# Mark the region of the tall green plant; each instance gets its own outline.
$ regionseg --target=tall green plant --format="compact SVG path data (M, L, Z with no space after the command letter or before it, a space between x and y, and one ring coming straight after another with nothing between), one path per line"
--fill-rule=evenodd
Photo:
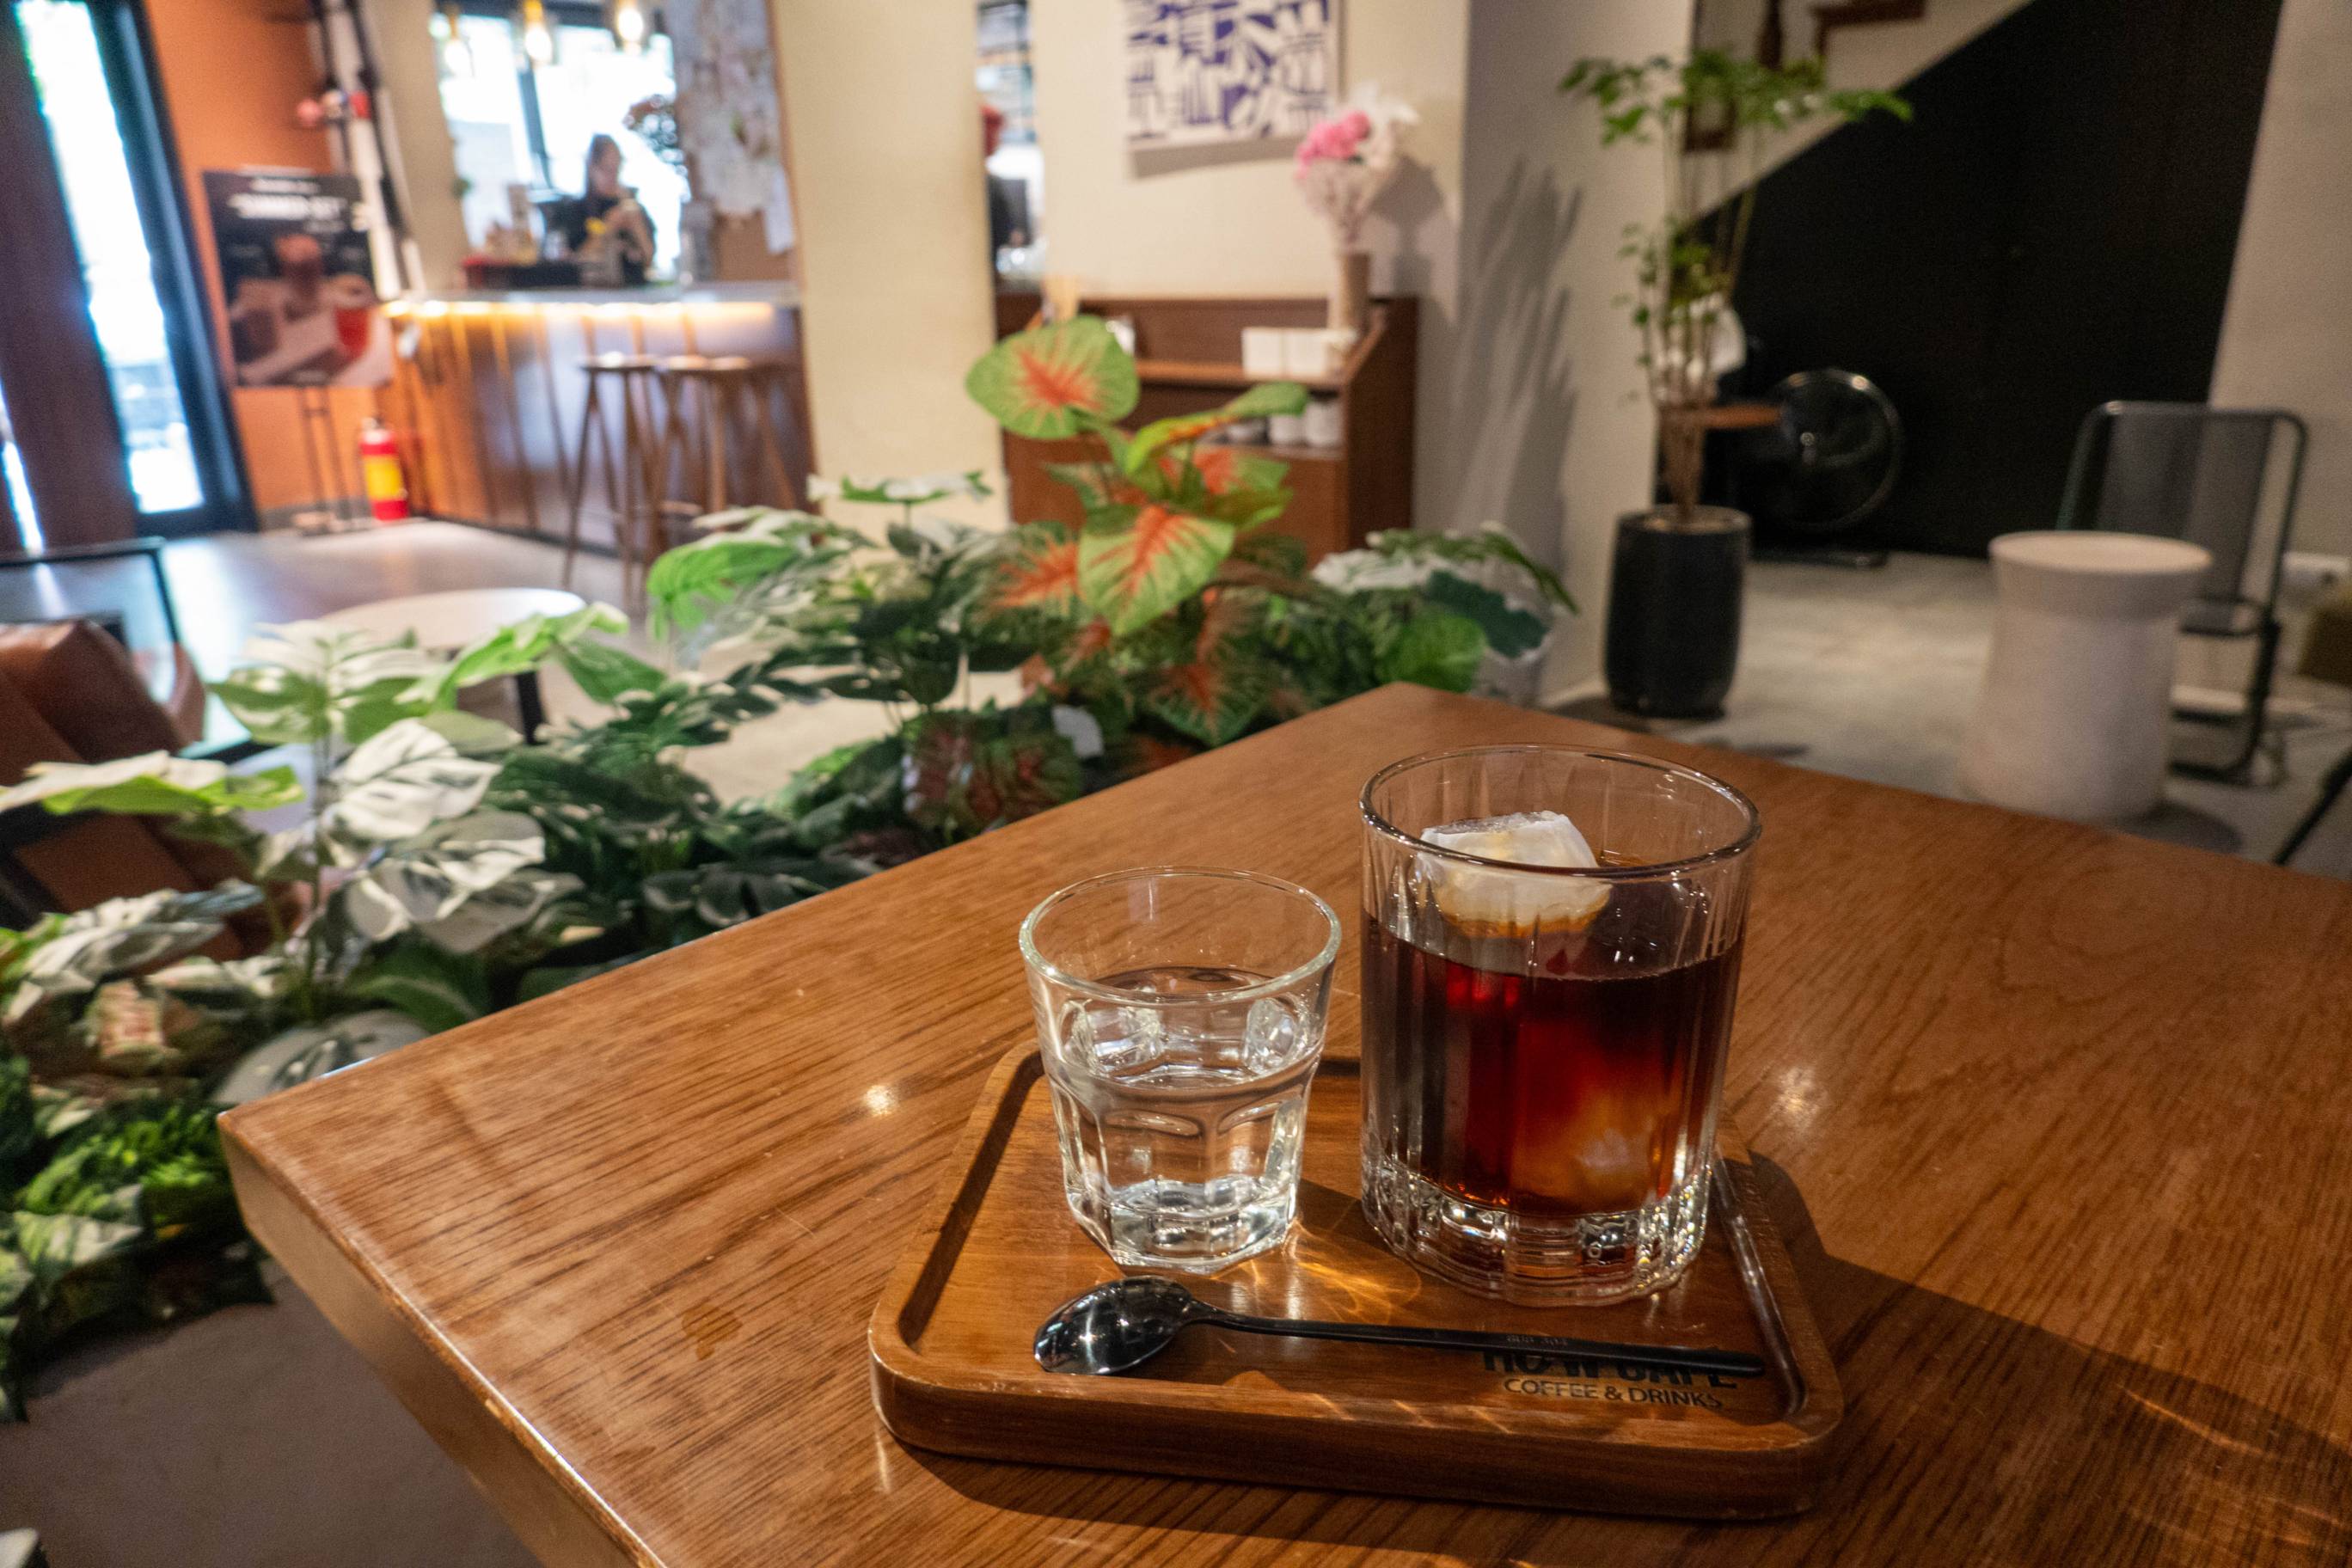
M1662 465L1668 491L1685 521L1696 503L1702 476L1705 427L1698 414L1716 401L1710 354L1717 331L1739 280L1768 140L1824 113L1851 121L1879 110L1909 121L1909 103L1892 92L1827 88L1819 58L1775 67L1702 48L1679 62L1662 56L1637 62L1590 57L1577 61L1559 84L1564 95L1591 100L1599 110L1602 147L1641 142L1659 147L1665 162L1667 203L1656 222L1629 226L1622 255L1634 262L1636 287L1626 301L1641 337L1640 363L1659 417ZM1727 135L1727 154L1716 156L1701 129Z

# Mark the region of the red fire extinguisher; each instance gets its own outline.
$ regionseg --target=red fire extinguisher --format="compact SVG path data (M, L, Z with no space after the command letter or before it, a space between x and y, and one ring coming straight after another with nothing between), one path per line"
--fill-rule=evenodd
M410 516L404 478L397 440L390 428L378 419L369 417L361 427L358 446L364 488L375 521L380 524L404 521Z

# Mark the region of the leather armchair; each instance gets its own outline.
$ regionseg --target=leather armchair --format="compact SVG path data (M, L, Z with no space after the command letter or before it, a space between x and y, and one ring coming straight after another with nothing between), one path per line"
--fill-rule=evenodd
M146 668L110 637L86 621L0 626L0 787L21 781L34 763L100 763L156 751L182 752L201 739L205 692L184 650L174 645L144 661ZM20 906L0 916L14 924L44 910L78 910L105 900L168 889L196 891L235 873L235 866L218 847L174 838L143 819L91 814L50 818L37 806L0 819L0 903Z

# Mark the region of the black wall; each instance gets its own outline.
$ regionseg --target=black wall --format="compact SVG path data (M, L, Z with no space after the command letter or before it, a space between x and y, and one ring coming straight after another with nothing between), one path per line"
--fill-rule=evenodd
M1790 371L1833 366L1866 374L1885 386L1905 420L1909 444L1903 478L1882 515L1843 542L1977 554L1995 534L2053 522L2075 428L2088 409L2112 397L2203 401L2210 382L2279 9L2279 0L2034 0L1903 89L1916 110L1910 125L1882 116L1839 130L1769 176L1761 187L1737 305L1759 351L1746 382L1760 389Z

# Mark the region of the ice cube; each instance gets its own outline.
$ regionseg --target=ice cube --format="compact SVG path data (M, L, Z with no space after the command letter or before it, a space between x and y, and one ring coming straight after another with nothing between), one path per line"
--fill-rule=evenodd
M1517 871L1501 867L1469 866L1436 856L1423 856L1423 864L1439 907L1448 920L1473 936L1493 937L1531 934L1538 930L1583 930L1609 900L1609 889L1605 881L1553 875L1542 870ZM1462 822L1423 830L1418 837L1434 847L1480 858L1530 868L1593 868L1600 865L1582 833L1567 815L1545 810Z
M1168 1046L1164 1026L1158 1008L1072 1002L1064 1010L1065 1051L1086 1070L1114 1078L1129 1076L1150 1068L1158 1063Z

